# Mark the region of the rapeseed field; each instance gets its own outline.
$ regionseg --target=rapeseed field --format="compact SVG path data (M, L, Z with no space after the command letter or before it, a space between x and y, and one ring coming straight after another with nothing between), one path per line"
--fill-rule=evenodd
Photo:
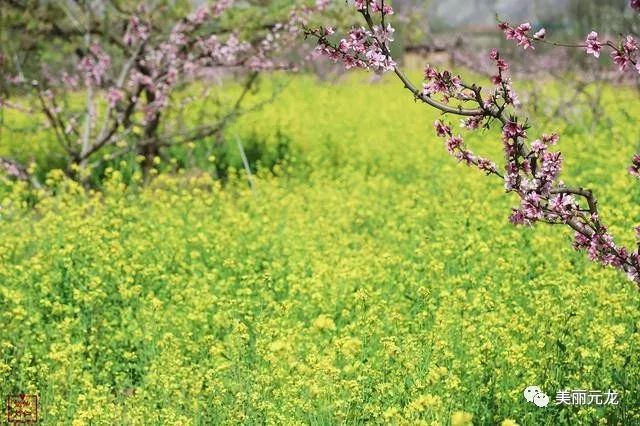
M104 170L104 188L87 192L58 171L46 171L48 190L29 189L25 184L3 180L0 187L0 394L39 394L41 424L104 425L358 424L441 425L640 425L640 293L621 273L599 267L571 248L571 232L559 227L515 228L507 220L514 199L505 194L501 181L459 164L447 154L431 127L438 114L412 101L391 77L374 82L369 75L357 74L332 85L307 76L296 76L273 104L243 118L228 132L246 145L258 139L271 164L252 161L254 189L249 186L233 137L229 138L224 180L213 165L219 152L194 151L203 160L198 173L158 159L158 173L147 186L134 166L123 163ZM569 122L543 120L551 127L536 128L543 118L533 116L530 135L558 131L565 161L564 181L593 189L600 199L602 216L621 243L633 245L633 226L640 222L640 189L625 170L640 144L636 116L640 105L631 92L628 103L608 103L606 116L596 123L586 115ZM569 406L554 403L558 390L617 391L618 405ZM499 129L469 135L468 142L477 153L500 159ZM538 385L552 400L545 409L524 400L523 389ZM40 135L15 135L10 144L44 144ZM549 87L550 96L562 96L561 88Z

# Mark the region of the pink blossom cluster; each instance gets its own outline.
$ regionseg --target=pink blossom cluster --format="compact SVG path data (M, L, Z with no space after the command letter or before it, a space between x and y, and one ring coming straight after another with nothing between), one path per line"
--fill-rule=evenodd
M211 10L211 14L215 17L217 17L221 16L224 11L230 8L233 4L233 0L219 0L212 6Z
M577 250L582 250L586 251L590 260L597 262L605 266L611 266L623 270L627 275L629 279L640 284L640 256L637 250L630 252L625 248L616 245L613 238L604 225L600 225L592 230L585 225L575 233L573 246ZM598 224L599 220L596 217L591 219ZM635 228L637 233L638 227Z
M152 95L144 108L146 121L152 120L163 109L169 105L170 94L174 86L184 77L194 77L197 73L220 67L244 67L253 71L264 71L286 66L274 59L289 38L293 37L294 23L314 12L314 8L294 9L289 16L290 22L277 23L254 43L241 39L238 33L233 32L225 36L215 35L201 35L201 27L217 18L233 4L231 0L222 0L212 4L205 4L199 7L184 19L177 22L165 39L155 43L147 43L141 51L136 67L129 75L127 86L133 94L140 88ZM147 40L151 35L148 31L148 26L141 24L141 19L133 16L122 40L128 45ZM125 97L120 88L110 88L107 97L110 104L114 105ZM322 2L318 8L327 7Z
M637 60L638 44L634 37L628 34L620 43L621 47L614 49L611 54L614 63L619 67L619 71L623 72L631 65L635 65L637 71L640 72L640 64Z
M111 58L102 48L99 44L93 42L88 51L81 60L78 65L78 71L83 75L86 86L97 86L101 84L106 73L110 67L111 63Z
M78 86L78 79L76 75L72 75L67 73L68 72L63 72L61 78L62 83L68 88L71 89L76 89Z
M285 48L298 34L300 26L308 21L311 15L328 7L328 1L318 0L316 6L292 7L287 20L275 24L256 37L244 39L235 31L221 35L206 33L205 26L219 19L221 15L233 5L233 0L219 0L201 5L174 25L168 34L159 34L146 17L151 15L143 2L137 9L137 14L130 17L122 35L122 44L129 50L130 58L124 58L124 62L132 62L125 70L122 83L116 83L116 77L122 72L111 69L112 60L97 40L77 65L77 75L64 73L60 78L51 78L52 82L60 81L69 89L78 89L78 80L83 81L86 86L103 87L106 102L111 108L128 99L141 104L140 99L148 101L142 106L147 123L170 104L170 94L177 83L217 68L241 68L251 71L265 71L290 67ZM386 56L372 48L366 52L372 67L388 69L390 65ZM377 33L390 41L393 30L389 25L388 30L381 30ZM143 98L141 92L150 95Z
M107 91L107 96L106 96L108 104L111 108L113 108L120 102L124 99L124 91L115 87L110 87Z
M550 211L546 213L550 219L566 223L575 215L579 208L576 200L574 196L570 194L561 193L550 197L548 204Z
M559 152L552 152L548 150L549 146L558 142L557 134L546 135L532 143L529 152L525 154L524 145L527 136L525 130L516 122L511 121L503 126L503 143L506 159L505 190L510 191L516 191L521 197L521 206L513 211L509 221L515 224L530 225L541 219L560 220L565 223L575 211L573 197L569 195L564 195L560 198L551 196L551 189L558 184L557 180L561 171L563 158Z
M377 1L371 0L354 0L354 3L357 10L361 11L365 11L368 7L372 13L380 13L384 16L388 15L392 15L394 13L392 7L382 1L378 0Z
M587 36L583 45L564 45L570 47L580 47L584 48L586 53L595 57L599 58L602 51L607 46L611 51L611 57L613 61L618 67L621 72L625 71L631 66L635 67L638 72L640 72L640 64L637 57L638 53L638 44L635 38L631 35L624 36L616 43L609 41L604 42L599 39L599 34L595 31L591 31ZM506 22L499 22L498 27L503 30L507 40L515 40L519 46L533 49L533 42L538 41L544 42L546 34L546 30L542 29L532 35L528 34L532 26L528 23L524 23L514 28ZM633 1L631 7L636 8Z
M550 147L558 143L560 137L556 134L546 135L530 143L530 148L526 148L527 126L521 125L515 117L503 124L503 144L506 160L504 180L507 192L516 192L520 197L520 206L514 209L509 218L512 223L529 226L539 221L570 224L579 228L574 247L587 250L590 258L606 266L612 266L624 270L632 280L639 282L640 262L637 252L629 254L627 250L616 246L604 227L600 224L597 213L587 214L583 213L575 196L570 190L565 189L559 178L563 160L561 153L550 151ZM435 128L438 136L445 137L448 151L456 154L457 159L473 158L471 153L466 155L461 136L453 136L449 128L438 121ZM510 85L510 79L503 74L509 66L501 59L498 50L491 50L490 57L495 63L499 73L491 78L496 86ZM494 108L501 110L505 107L498 102L500 95L495 93L482 102L488 114ZM479 128L485 117L463 119L463 126L472 129ZM640 176L640 156L636 156L631 172ZM502 94L507 93L511 89L502 89ZM509 103L508 95L504 105ZM431 77L438 78L430 71ZM492 170L498 175L497 169Z
M254 71L265 71L277 69L286 69L295 70L296 68L283 59L276 59L286 51L286 46L297 40L303 28L307 26L312 16L318 13L325 11L330 5L330 0L316 0L315 5L311 6L298 6L294 7L290 10L287 20L277 23L271 27L265 36L263 36L259 43L255 43L251 52L245 56L244 65Z
M525 50L529 48L535 49L531 41L533 37L528 34L531 29L531 24L527 22L528 23L523 23L515 27L510 26L507 22L500 22L498 26L504 33L507 40L515 40L519 46L522 46ZM535 34L536 38L540 38L544 37L545 32L543 28L542 32L538 32Z
M186 17L186 21L193 25L197 26L201 25L210 19L219 17L228 9L233 5L233 0L220 0L212 4L206 3L201 5Z
M425 96L431 96L435 94L441 94L443 102L447 103L451 97L457 98L459 99L464 97L463 90L460 77L452 74L448 71L439 72L434 68L427 66L424 71L425 82L423 84L422 94Z
M140 41L145 41L149 36L149 26L141 22L140 18L136 16L132 16L129 21L129 24L123 36L123 41L125 45L130 46L134 45Z
M472 151L465 146L464 141L460 135L454 135L450 126L444 123L440 119L434 122L434 127L437 135L445 139L445 146L450 155L469 166L475 166L488 174L498 174L497 168L496 164L485 158L474 155ZM477 121L481 121L482 117L471 117Z
M493 105L498 106L498 100L502 99L504 105L498 107L504 108L505 105L513 105L515 106L519 104L519 99L512 86L511 78L505 75L510 66L500 57L500 54L497 49L492 49L489 55L490 59L494 61L498 73L494 75L490 78L495 87L496 86L492 94L485 100L484 107L489 108Z
M620 266L624 260L624 256L619 256L618 249L615 244L612 237L607 231L606 227L600 225L600 228L589 237L587 232L577 232L574 238L574 248L581 250L586 250L590 259L601 263L605 265ZM623 254L626 254L626 250L623 248Z
M394 70L396 64L388 53L385 42L392 39L393 29L390 25L383 28L374 29L375 33L363 27L351 29L345 38L340 39L337 44L333 44L329 41L328 37L334 34L333 28L323 28L315 31L314 33L318 38L319 42L315 52L328 57L335 62L341 62L347 69L356 68L360 68L373 71L377 73L382 73Z
M556 134L546 135L531 144L531 149L527 155L518 154L518 144L520 139L526 138L526 133L517 123L509 122L503 129L503 138L507 160L505 182L508 191L515 191L521 196L521 205L514 209L509 219L512 223L529 226L538 221L568 224L576 230L574 246L577 250L586 250L590 259L603 265L619 268L626 272L631 279L639 283L640 259L637 252L630 253L623 247L618 247L595 212L587 213L583 212L571 190L566 188L558 179L562 164L561 153L548 151L548 147L557 143L559 138Z
M503 143L506 160L504 181L506 190L518 193L521 199L520 206L513 210L509 218L512 223L529 226L538 221L570 224L577 229L574 245L575 249L586 249L590 259L598 262L605 266L611 266L624 270L633 281L640 282L640 258L637 252L629 253L626 249L616 246L611 235L607 233L606 228L600 223L597 213L586 214L582 211L572 191L564 188L563 183L558 181L563 161L562 153L549 151L549 147L558 143L560 137L556 134L544 135L530 144L530 149L524 148L527 137L526 126L519 124L517 120L513 119L503 125ZM635 155L634 164L630 171L640 177L640 155ZM498 63L500 54L493 50L490 57ZM505 79L499 71L500 81ZM501 63L497 69L505 68Z
M313 30L306 28L304 34L314 36L319 40L315 51L317 55L324 56L336 62L341 62L347 69L356 68L371 70L379 74L394 70L397 65L389 53L388 44L394 40L393 36L395 29L389 24L385 22L385 16L394 14L393 9L382 0L355 0L354 5L356 9L366 16L377 14L381 19L380 25L371 25L368 29L364 27L352 28L345 37L336 42L332 42L329 38L335 34L335 30L331 26Z
M602 43L598 39L598 32L592 31L587 35L586 42L586 53L592 55L597 58L600 56L600 52L602 49Z

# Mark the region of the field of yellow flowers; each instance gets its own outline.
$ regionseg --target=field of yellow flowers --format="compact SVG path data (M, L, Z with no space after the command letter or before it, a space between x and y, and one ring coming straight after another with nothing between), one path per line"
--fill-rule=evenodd
M0 395L39 394L41 424L143 425L294 424L557 425L640 424L640 293L622 274L599 267L571 248L571 233L556 227L514 228L507 221L513 199L504 194L502 183L451 160L431 129L436 114L411 100L392 79L371 83L370 76L358 75L334 86L298 76L276 102L238 122L233 131L242 140L259 137L275 152L285 134L288 150L275 165L257 170L252 191L241 168L220 181L210 171L161 173L148 186L136 185L140 174L116 168L107 170L104 191L86 192L56 171L47 173L48 192L27 189L23 184L3 181L0 186ZM591 121L559 122L530 132L561 132L560 148L566 159L565 181L593 188L600 199L602 215L622 243L633 244L632 226L639 222L640 191L625 169L640 140L635 116L640 105L632 96L628 104L610 104L609 120L592 127ZM618 391L619 405L566 406L554 404L557 390ZM491 131L467 137L475 152L500 156L499 133ZM523 389L536 384L550 396L551 404L542 409L524 400Z

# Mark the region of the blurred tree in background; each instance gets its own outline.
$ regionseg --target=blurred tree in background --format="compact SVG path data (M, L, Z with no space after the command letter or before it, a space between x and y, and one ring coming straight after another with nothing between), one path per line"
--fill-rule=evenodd
M110 0L48 2L33 0L12 0L1 7L2 98L33 92L30 110L43 112L49 130L62 147L55 154L65 157L61 165L69 175L86 182L112 162L124 158L143 158L143 172L150 170L159 156L168 155L171 146L203 142L223 143L225 128L239 116L256 108L273 98L279 89L272 84L271 98L259 97L247 107L247 96L257 90L259 75L278 70L296 70L308 55L301 53L299 27L326 9L326 2L298 1L237 1L223 0L197 5L187 1L161 0L147 4ZM231 81L230 90L220 90L224 81ZM189 115L183 114L188 104ZM4 107L13 105L5 100ZM21 151L17 157L25 157Z

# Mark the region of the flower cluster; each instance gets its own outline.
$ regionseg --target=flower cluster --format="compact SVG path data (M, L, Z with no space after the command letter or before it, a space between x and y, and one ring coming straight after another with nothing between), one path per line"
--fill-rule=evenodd
M484 107L488 108L492 106L498 106L502 108L507 105L512 105L517 106L519 103L519 99L512 87L511 77L506 76L506 72L509 68L508 64L500 57L500 52L496 49L492 49L489 55L490 59L494 61L498 73L494 75L490 78L495 87L496 86L493 92L489 97L485 99ZM503 101L504 105L500 106L498 104L499 99Z
M577 250L582 250L586 251L590 260L597 262L605 266L610 266L621 269L626 272L629 279L636 282L640 282L640 256L637 249L630 253L626 248L617 246L607 228L601 225L597 229L590 231L585 228L579 230L575 233L573 246ZM597 222L597 217L593 219Z
M638 283L640 264L637 251L630 253L623 247L616 246L612 237L601 223L594 205L590 192L581 189L575 190L564 187L558 180L562 164L561 153L548 151L548 147L557 143L559 139L557 134L545 135L531 143L531 148L527 154L523 154L523 141L527 138L525 129L516 122L510 121L503 128L503 140L507 159L505 185L507 191L515 191L521 196L521 205L510 214L509 220L515 224L530 226L539 221L570 224L576 230L574 248L578 250L586 250L590 259L603 265L623 269L632 280ZM585 214L573 194L578 194L585 197L589 203L590 213ZM636 156L639 163L640 157Z
M354 0L354 4L357 10L362 11L366 11L368 7L373 13L380 13L384 16L388 15L392 15L394 13L392 7L380 0Z
M392 58L389 51L388 43L394 40L393 35L395 30L389 23L385 23L385 16L393 14L393 9L383 1L365 0L355 0L355 8L367 18L369 27L351 28L345 37L336 42L332 42L329 38L335 34L335 30L331 27L315 29L305 28L305 34L313 36L319 41L315 51L316 55L325 56L334 61L342 63L346 69L357 68L374 71L379 74L395 70L397 64ZM372 14L379 16L380 25L375 25L371 23Z
M613 266L624 270L633 281L640 282L640 265L636 252L629 254L626 249L616 247L611 236L600 222L597 213L593 211L589 216L581 215L577 204L571 194L561 193L549 199L547 205L541 205L538 196L529 192L522 198L522 206L512 214L511 219L513 223L529 224L542 218L542 213L550 220L559 220L565 223L577 220L584 225L576 232L575 249L587 249L590 259L607 266ZM538 140L532 144L532 152L535 158L539 162L535 185L529 185L533 182L522 178L517 170L530 168L529 158L519 163L513 161L507 164L506 184L507 190L522 189L521 182L533 187L535 191L540 191L540 184L544 184L543 194L548 198L550 189L560 170L562 158L559 153L544 152L546 145ZM640 64L637 59L638 49L638 42L632 35L622 36L617 44L600 41L597 31L591 31L586 38L584 46L586 53L598 58L605 46L611 48L611 58L621 73L625 71L633 65L640 73ZM531 25L523 24L514 28L505 23L500 23L499 27L504 30L507 40L515 40L526 49L533 40L541 40L547 31L538 32L532 38L528 34ZM640 178L640 155L635 155L628 172ZM640 2L630 1L631 7L640 12ZM502 79L500 75L492 77L493 83L500 83ZM509 133L506 125L504 133ZM510 141L510 147L516 145Z
M441 94L444 102L447 103L450 97L461 99L466 97L462 92L463 88L460 77L454 75L447 71L440 72L433 67L427 66L424 71L425 82L423 84L422 94L425 96L431 96L435 94Z
M356 68L360 68L373 71L377 73L382 73L394 70L396 64L389 54L386 45L387 41L392 41L394 29L389 24L385 27L374 27L374 32L363 27L351 29L345 38L340 39L338 43L334 45L328 39L335 31L331 28L324 28L316 31L315 33L318 37L318 45L315 52L328 57L335 62L341 62L347 69Z
M584 47L587 54L593 55L594 57L599 58L602 51L605 46L609 47L612 50L610 55L614 64L617 65L620 72L626 71L630 66L635 68L640 73L640 64L637 57L638 51L638 44L636 39L631 35L623 36L616 44L610 41L604 42L600 41L597 32L591 31L587 36Z
M576 213L579 207L575 198L572 194L561 193L560 194L553 196L549 199L547 216L551 219L567 223Z
M586 53L592 55L597 58L600 56L600 52L602 49L602 43L598 39L598 33L592 30L587 36L585 43L586 43Z
M512 211L509 219L513 224L531 225L539 221L555 224L566 224L579 233L577 248L588 248L590 258L608 266L619 267L640 284L640 264L628 255L626 250L616 248L599 219L595 199L589 190L566 187L559 179L563 161L562 153L548 150L560 140L557 134L546 135L528 144L527 121L505 112L506 108L518 105L518 97L513 91L510 77L506 75L509 66L494 48L490 53L490 59L495 62L497 73L490 78L494 88L487 95L478 86L466 84L457 76L446 70L441 72L430 66L426 67L422 89L416 88L405 74L394 65L397 76L416 98L445 113L465 116L460 126L472 130L488 126L494 121L502 122L502 141L506 162L503 176L493 162L474 155L465 145L462 136L453 134L450 126L439 120L434 123L436 134L444 139L447 151L459 161L476 166L487 173L503 177L506 192L515 192L520 198L520 205ZM318 38L320 52L342 62L348 68L354 67L384 69L384 65L371 66L371 50L374 56L379 53L384 60L392 61L386 44L391 38L380 37L374 27L371 3L356 0L356 7L364 16L369 28L353 29L335 48L326 38L334 33L332 28L306 32ZM630 64L636 64L634 57L638 49L635 39L628 35L617 48L611 42L601 43L596 32L590 32L584 45L588 53L598 57L605 44L614 50L613 59L622 71ZM525 49L533 48L533 41L543 41L547 35L544 27L531 35L532 26L527 22L514 27L503 21L499 25L508 40L514 40ZM636 156L630 172L640 177L640 156ZM477 102L478 109L463 108L468 102ZM451 98L461 101L457 106L448 106ZM384 12L379 11L380 24L384 24Z
M596 261L598 261L605 265L619 265L621 261L615 253L616 248L612 237L607 231L605 227L601 227L597 232L593 232L590 236L585 232L576 232L574 239L574 247L578 250L586 250L590 259Z
M521 205L513 211L509 219L512 223L529 226L538 221L569 224L576 230L574 248L578 250L586 250L590 259L603 265L622 269L636 283L640 282L640 258L637 251L631 253L623 247L618 247L604 225L600 221L590 192L581 189L573 190L565 187L558 179L562 164L561 153L548 151L548 147L557 143L559 138L556 134L546 135L532 143L529 153L523 156L519 139L526 139L526 131L515 122L508 122L503 129L503 138L507 160L505 186L507 190L517 192L521 198ZM590 214L584 213L576 199L574 193L585 197L589 203ZM635 156L634 163L636 167L640 164L640 156Z
M114 87L110 87L107 92L107 101L110 107L113 108L121 101L124 99L124 93L123 91L119 89Z
M640 62L639 64L636 57L638 49L638 45L637 42L633 36L627 35L620 43L620 47L613 50L611 54L614 63L619 67L619 71L623 72L631 65L635 65L637 71L640 72Z
M450 155L469 166L475 166L488 174L499 174L495 163L485 158L474 155L472 151L465 146L464 141L460 135L454 135L450 126L437 119L434 124L434 126L437 136L445 139L445 146ZM481 121L483 117L471 117L464 123L467 124L471 121L477 123Z
M224 10L232 4L228 0L211 5L203 5L182 20L175 24L168 35L157 43L146 46L137 58L138 63L145 65L136 67L130 74L127 85L131 93L135 93L141 88L150 95L150 100L144 107L146 121L149 122L157 117L160 112L169 105L169 95L182 76L193 76L198 72L217 67L243 66L253 59L251 69L267 69L269 65L257 60L260 50L255 51L249 42L240 40L235 33L231 33L224 40L215 35L205 38L200 35L199 29L210 20L219 17ZM123 42L128 43L144 40L149 37L145 26L139 24L140 19L134 16L128 29L124 35Z
M93 43L90 47L88 52L83 56L78 65L78 71L83 75L85 84L87 87L92 86L97 86L101 84L106 73L110 67L111 63L111 58L102 48L99 44Z
M506 160L504 180L506 191L515 192L521 197L521 205L510 215L510 221L516 224L530 225L539 220L567 222L578 210L578 206L571 194L560 194L552 198L551 189L558 185L557 181L562 167L562 155L558 152L549 151L549 147L556 144L559 139L557 134L545 135L531 143L530 149L526 147L527 133L527 126L522 124L515 117L504 122L502 133L503 146ZM497 87L482 101L483 113L463 119L462 127L472 130L482 127L486 120L505 108L517 102L517 98L511 87L511 79L505 75L508 66L495 49L490 52L490 58L495 61L498 73L492 77L492 81ZM441 121L436 121L435 126L436 134L445 139L445 146L450 154L469 165L474 165L490 174L501 176L493 162L474 155L465 145L461 136L453 134L450 127ZM430 96L436 93L442 94L445 102L453 96L459 99L474 99L466 96L461 78L452 76L448 71L440 72L431 67L426 67L423 95Z
M149 26L141 22L140 18L137 16L132 16L129 21L129 24L123 36L123 42L128 46L132 46L137 43L141 41L145 41L149 36Z
M524 50L529 49L527 48L535 49L531 41L533 37L528 34L532 27L530 23L523 23L515 27L510 26L507 22L500 22L498 26L504 33L507 40L515 40L519 46L522 46ZM545 33L544 28L534 35L536 39L540 39L544 37Z
M563 158L560 152L552 152L548 148L558 143L560 137L556 134L544 135L527 146L527 128L514 117L504 122L502 134L504 151L506 160L504 180L506 191L517 193L520 197L520 206L512 211L509 220L515 224L530 226L539 221L554 223L581 224L581 238L590 240L589 253L591 259L605 265L623 269L633 280L633 274L640 270L640 264L632 260L623 248L616 247L611 236L604 231L596 212L584 214L572 190L566 188L558 179L562 168ZM471 130L480 128L487 117L491 117L493 111L502 111L506 105L517 103L517 97L513 92L510 78L503 73L509 68L495 48L489 55L495 62L498 73L491 78L496 87L489 97L483 101L484 115L474 116L462 120L462 126ZM464 161L469 165L473 164L486 171L500 176L495 165L487 160L476 157L465 146L461 136L453 134L449 126L437 120L435 127L437 135L444 138L447 151L460 161ZM424 87L424 94L429 95L436 93L444 94L445 102L452 93L458 98L464 98L462 90L464 86L458 77L453 77L447 71L439 72L428 66L424 74L428 82ZM632 172L640 171L640 156L636 156ZM578 191L580 195L591 197L590 193ZM580 244L575 248L583 248Z
M560 198L556 197L551 200L551 190L557 182L562 165L562 155L558 152L552 152L548 150L549 146L558 142L558 136L554 134L550 136L546 135L532 143L530 151L526 153L525 142L527 135L525 128L516 121L509 121L503 127L503 143L506 159L505 190L510 191L516 191L521 197L521 206L513 211L509 221L515 224L530 225L537 221L544 219L552 221L560 219L564 222L570 219L570 212L575 212L573 198L568 196Z
M613 61L618 67L621 72L625 71L631 66L635 66L640 73L640 65L637 59L638 45L636 39L631 35L624 36L616 43L609 41L604 42L599 39L599 34L595 31L591 31L587 36L583 45L564 45L570 47L580 47L584 48L586 53L599 59L601 53L605 46L611 49L611 57ZM515 40L519 46L534 49L533 42L538 41L543 41L546 35L546 31L544 28L532 35L528 34L532 26L528 23L524 23L514 28L506 22L500 22L498 26L504 33L507 40Z

